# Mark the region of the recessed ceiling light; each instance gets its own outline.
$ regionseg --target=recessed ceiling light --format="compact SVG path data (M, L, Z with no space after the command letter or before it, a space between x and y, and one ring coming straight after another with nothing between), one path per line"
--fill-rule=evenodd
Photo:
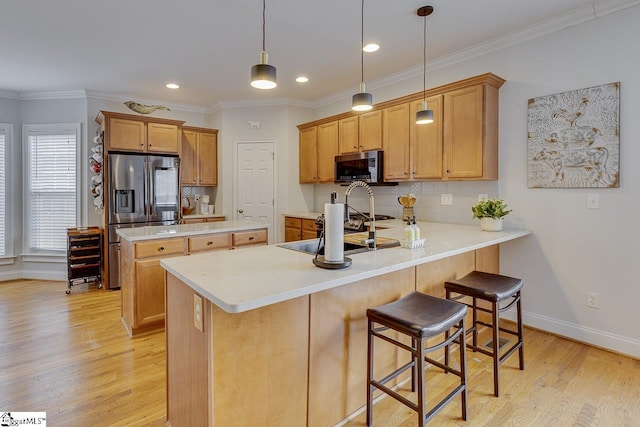
M367 52L368 53L374 52L378 50L379 50L380 46L377 44L373 43L369 43L363 47L363 51Z
M178 89L179 87L179 85L174 83L170 83L166 84L166 87L170 89Z
M296 78L296 82L303 83L305 83L309 81L310 80L306 77L304 76L300 76Z

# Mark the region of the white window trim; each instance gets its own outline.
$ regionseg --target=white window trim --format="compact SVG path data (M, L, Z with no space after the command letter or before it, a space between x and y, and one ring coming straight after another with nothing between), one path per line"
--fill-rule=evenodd
M78 224L81 220L81 199L82 177L81 148L83 145L83 141L81 137L81 123L57 123L55 124L23 124L22 128L23 156L23 186L24 190L23 205L23 213L25 213L23 223L23 251L22 255L25 261L35 260L40 261L49 260L49 262L66 262L66 250L32 250L27 243L30 241L30 228L25 216L29 206L26 194L30 186L29 167L30 162L28 145L30 132L74 132L76 136L76 223ZM61 257L64 253L65 257Z
M14 237L13 209L11 207L10 195L15 194L17 180L12 179L14 171L13 164L12 148L14 145L13 128L13 124L0 124L0 130L5 134L5 151L4 155L5 159L5 198L4 205L6 210L5 215L5 255L0 255L0 265L13 264L15 260L13 239Z

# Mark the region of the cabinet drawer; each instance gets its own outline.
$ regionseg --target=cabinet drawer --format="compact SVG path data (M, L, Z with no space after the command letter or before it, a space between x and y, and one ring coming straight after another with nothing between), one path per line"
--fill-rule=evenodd
M230 235L227 233L223 233L219 234L191 237L189 237L188 242L188 249L190 253L201 251L205 251L217 249L225 249L229 247Z
M180 254L184 254L184 244L183 239L176 238L176 239L157 240L146 242L139 242L135 244L135 258L144 258L156 256L162 256Z
M301 218L289 217L285 217L285 227L296 228L301 228L301 224L302 222Z
M232 238L234 247L239 246L245 245L249 245L267 242L267 230L258 230L242 232L237 232L233 233Z
M317 230L317 226L315 222L315 220L307 219L302 219L302 228L303 230L316 232Z

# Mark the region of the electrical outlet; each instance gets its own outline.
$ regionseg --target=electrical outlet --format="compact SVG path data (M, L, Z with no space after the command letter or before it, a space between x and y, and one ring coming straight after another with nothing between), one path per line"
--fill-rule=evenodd
M597 308L599 308L599 294L597 293L591 292L587 292L587 302L586 302L588 307Z
M599 194L597 193L588 193L587 196L587 208L590 209L599 209L600 207L600 203Z
M488 194L478 194L478 202L480 202L488 200Z
M203 329L203 302L202 297L194 293L194 325L200 332L204 332Z
M441 194L441 205L452 205L453 203L453 201L452 194Z

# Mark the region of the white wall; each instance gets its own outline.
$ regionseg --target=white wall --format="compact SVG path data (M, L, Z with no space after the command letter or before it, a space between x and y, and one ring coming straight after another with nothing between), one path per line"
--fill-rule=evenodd
M269 242L283 241L283 213L294 211L306 211L312 209L313 197L313 186L302 186L298 184L298 135L296 125L311 120L311 112L308 108L291 106L283 103L279 105L251 107L228 107L221 111L219 142L219 176L220 184L217 192L216 211L222 212L230 219L235 217L234 208L235 154L236 144L240 141L263 142L275 142L275 203L276 209L273 232ZM249 121L260 122L260 128L251 128Z

